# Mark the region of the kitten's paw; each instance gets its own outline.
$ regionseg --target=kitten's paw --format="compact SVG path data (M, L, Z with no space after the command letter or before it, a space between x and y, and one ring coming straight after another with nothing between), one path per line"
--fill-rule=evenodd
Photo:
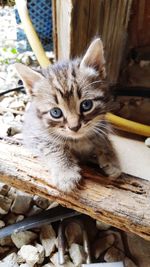
M98 159L99 164L100 168L102 168L106 175L112 177L116 178L120 176L122 172L121 171L120 165L118 160L115 155L110 152L111 153L105 153L101 154L101 155Z
M79 182L81 180L80 169L78 166L74 166L73 168L64 170L60 169L58 172L58 169L56 173L56 170L54 175L53 173L53 182L54 186L58 188L60 190L66 193L68 193L72 191L76 186Z
M109 163L108 162L108 166L107 164L106 166L102 168L106 174L107 175L110 177L118 178L121 174L121 170L119 166Z

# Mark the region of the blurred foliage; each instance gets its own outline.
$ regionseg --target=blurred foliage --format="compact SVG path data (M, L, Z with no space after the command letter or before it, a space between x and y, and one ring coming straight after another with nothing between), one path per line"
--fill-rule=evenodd
M13 60L13 63L17 62L21 62L20 58L18 58L19 54L18 50L14 47L13 48L9 47L3 47L0 51L0 65L6 64L7 65L11 64Z

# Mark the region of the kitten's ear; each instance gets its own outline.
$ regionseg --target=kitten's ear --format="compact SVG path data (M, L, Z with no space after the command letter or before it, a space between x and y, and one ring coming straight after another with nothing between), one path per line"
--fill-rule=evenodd
M100 38L97 38L91 43L84 56L81 62L80 66L83 67L87 66L92 67L100 72L101 77L104 78L106 77L105 61L104 54L103 46L102 42Z
M15 63L14 65L19 75L23 82L25 87L30 95L33 95L33 90L35 83L39 80L43 79L44 77L39 73L35 71L34 71L30 68L25 65L24 65L20 63Z

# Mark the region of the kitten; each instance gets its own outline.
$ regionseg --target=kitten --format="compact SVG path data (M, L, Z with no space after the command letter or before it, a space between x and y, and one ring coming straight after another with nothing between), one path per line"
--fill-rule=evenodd
M31 102L30 107L25 117L24 134L25 143L43 157L51 173L53 185L65 192L71 192L81 179L80 168L77 161L87 160L96 161L108 176L118 177L121 173L118 161L108 137L107 130L107 126L105 120L105 113L109 110L110 96L108 92L108 86L105 80L106 73L105 70L105 62L102 41L96 38L89 47L83 58L50 65L47 69L43 69L41 73L35 72L28 67L18 63L16 65L17 70L21 77L27 90L31 97Z

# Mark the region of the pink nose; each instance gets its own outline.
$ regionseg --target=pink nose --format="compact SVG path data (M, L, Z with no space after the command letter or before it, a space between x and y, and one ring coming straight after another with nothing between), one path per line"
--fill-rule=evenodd
M81 125L79 123L78 125L73 127L69 127L70 130L76 132L80 129Z

